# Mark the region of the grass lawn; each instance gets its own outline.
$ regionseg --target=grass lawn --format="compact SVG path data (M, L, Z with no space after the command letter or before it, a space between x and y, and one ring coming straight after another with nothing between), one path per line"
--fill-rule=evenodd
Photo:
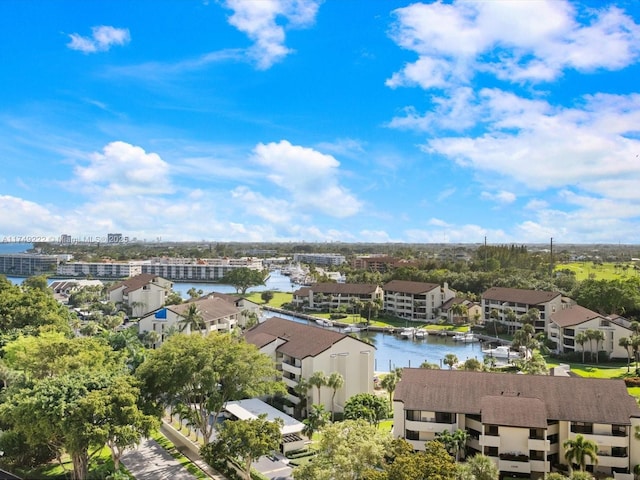
M575 273L577 281L581 281L587 279L591 276L597 280L609 280L629 278L635 275L634 264L630 262L594 264L593 262L574 262L570 263L564 263L556 265L555 270L569 270ZM622 268L617 268L615 265L622 266ZM625 265L627 268L625 271Z
M274 295L270 302L267 305L277 308L279 308L283 305L291 302L293 298L293 294L289 293L276 291L272 291L273 295ZM251 301L260 305L265 305L261 297L261 292L253 292L246 295L246 298Z
M616 379L622 379L630 375L634 375L635 371L633 365L631 365L630 374L627 374L627 363L608 363L599 365L593 364L572 363L560 362L555 359L547 359L547 366L550 368L556 367L561 363L569 365L572 372L582 377L589 378Z
M45 465L32 470L22 470L18 472L18 475L24 478L34 478L50 480L67 480L73 468L72 462L70 456L66 454L62 456L62 465L55 460ZM114 471L114 466L111 457L111 453L109 448L105 447L90 460L88 480L95 479L102 479ZM128 473L121 465L121 471ZM133 477L129 475L129 478L133 479Z

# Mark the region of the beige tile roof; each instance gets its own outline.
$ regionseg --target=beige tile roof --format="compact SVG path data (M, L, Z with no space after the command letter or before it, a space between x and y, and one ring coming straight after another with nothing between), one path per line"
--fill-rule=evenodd
M420 294L427 293L435 289L439 289L440 285L431 283L397 280L392 280L383 286L383 290L386 292L394 292L412 294Z
M487 414L496 424L501 414L485 397L499 397L537 399L544 403L548 420L555 420L589 422L609 424L630 424L630 417L640 417L640 410L635 401L628 393L623 380L525 375L405 368L394 393L394 399L404 403L404 410L424 410L444 412L484 415L483 406L487 409ZM514 400L505 400L501 405L505 409L504 422L517 423L516 416L526 414L517 410L519 405L533 406L537 409L530 420L534 424L539 422L541 413L538 402L519 403Z
M285 340L285 343L278 347L278 351L295 358L301 359L311 356L316 356L342 341L360 341L347 335L324 328L300 323L277 317L273 317L245 332L245 339L260 348L278 338Z
M496 425L517 427L546 428L548 416L546 407L544 402L537 398L522 397L517 395L508 395L496 396L488 395L480 398L481 417L482 423Z
M483 299L493 300L532 305L537 305L546 303L561 295L559 292L553 292L533 290L499 287L491 287L482 294Z

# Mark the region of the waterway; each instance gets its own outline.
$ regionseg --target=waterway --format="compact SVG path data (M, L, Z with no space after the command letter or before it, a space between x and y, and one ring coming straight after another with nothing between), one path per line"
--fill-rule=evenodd
M483 356L480 343L468 343L454 342L451 337L432 335L422 339L405 339L391 333L373 332L364 331L356 334L376 346L375 361L375 371L386 372L398 367L417 367L425 361L441 366L445 355L452 353L456 355L460 362L474 357L482 362ZM204 294L215 292L236 294L235 288L230 285L202 283L188 283L174 282L173 289L184 298L188 298L187 291L192 288L202 290ZM269 290L287 292L291 292L300 287L291 282L289 277L283 275L277 271L272 272L265 285L249 288L249 292ZM284 314L267 311L265 317L276 316L303 323L309 323L315 327L321 328L314 323ZM19 284L25 279L18 277L7 277L14 283Z

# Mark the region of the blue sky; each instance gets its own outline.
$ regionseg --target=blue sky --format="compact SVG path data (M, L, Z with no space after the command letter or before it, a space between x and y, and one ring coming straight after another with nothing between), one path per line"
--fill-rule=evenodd
M478 243L547 243L552 236L557 243L640 243L640 4L633 0L616 2L520 1L413 2L361 0L92 1L0 1L0 159L0 238L16 236L55 237L64 233L84 239L118 231L131 238L153 240Z

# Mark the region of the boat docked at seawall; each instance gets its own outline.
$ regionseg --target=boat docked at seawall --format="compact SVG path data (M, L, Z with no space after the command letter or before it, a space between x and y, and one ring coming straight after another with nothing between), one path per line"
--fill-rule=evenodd
M362 329L362 328L351 325L349 326L347 326L342 329L341 330L342 333L357 333L363 330Z
M333 327L334 325L334 323L332 321L324 319L317 319L315 320L317 324L323 327Z
M415 334L416 329L413 327L404 327L399 333L400 337L403 338L407 339L412 338L416 335Z
M479 338L474 335L473 333L468 332L466 333L459 333L454 335L453 338L454 341L459 342L470 343L479 341Z
M417 328L414 333L414 337L420 339L424 338L428 336L428 332L427 330L422 328Z
M483 355L499 359L513 359L521 357L521 353L512 350L509 346L505 345L501 345L494 348L482 350Z

